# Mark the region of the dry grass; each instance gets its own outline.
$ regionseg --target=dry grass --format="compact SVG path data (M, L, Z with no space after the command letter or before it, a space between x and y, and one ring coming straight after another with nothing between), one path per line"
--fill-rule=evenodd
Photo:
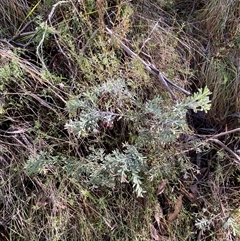
M201 79L210 89L213 93L212 100L212 108L210 114L211 118L212 118L224 125L229 120L229 116L239 113L239 99L238 94L240 89L239 82L239 45L238 40L240 35L239 24L239 10L240 8L239 1L230 0L228 1L209 1L203 10L199 11L198 18L202 26L201 27L204 32L207 46L205 48L207 58L201 68L203 74ZM230 128L239 126L237 120L235 120Z
M109 152L117 148L122 148L122 142L135 143L141 122L146 117L140 116L128 122L123 120L125 116L137 116L140 111L140 104L158 95L162 96L169 109L173 103L158 82L150 76L139 62L126 55L112 37L105 32L105 25L111 28L117 36L142 58L151 62L169 78L182 87L189 86L189 79L197 78L197 71L201 68L200 85L209 87L212 92L212 108L208 116L224 128L226 123L230 129L240 124L227 122L230 114L240 113L239 84L239 18L239 1L209 1L204 8L193 14L201 24L198 30L203 33L197 40L191 23L184 25L176 16L172 1L61 1L44 1L33 11L34 4L29 1L16 0L11 2L0 0L0 17L5 27L0 34L5 40L9 40L21 29L23 33L27 33L27 39L17 38L13 42L3 41L0 45L0 86L1 90L0 119L0 240L8 241L23 240L55 241L62 240L167 240L230 240L237 241L239 237L239 167L230 155L216 146L202 141L206 136L199 137L186 135L186 140L179 139L170 145L157 140L157 145L145 142L141 152L148 158L149 176L143 173L142 178L146 192L143 198L137 198L130 183L118 183L112 188L87 186L87 167L81 177L69 175L70 171L75 174L79 166L86 162L90 146L105 148ZM80 110L73 112L65 110L69 100L80 99L87 96L100 107L122 115L114 129L101 128L101 134L81 139L66 129L65 125L70 119L74 119ZM127 99L123 93L115 92L113 96L105 91L121 81L125 82L133 97ZM239 134L225 135L222 141L234 151L239 150ZM200 41L208 36L210 46L207 55L202 49L205 43ZM163 178L169 180L160 194L155 195ZM32 21L27 30L23 28L27 14L29 18L26 22ZM94 94L97 90L102 93L96 101Z
M1 0L0 3L0 18L1 24L3 27L1 28L0 37L9 37L14 35L23 22L26 16L30 9L29 5L27 0L12 0L14 1Z

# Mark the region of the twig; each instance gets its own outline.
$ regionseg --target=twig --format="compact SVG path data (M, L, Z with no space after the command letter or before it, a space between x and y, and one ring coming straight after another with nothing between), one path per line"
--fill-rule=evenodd
M42 36L42 37L36 49L36 53L40 60L45 70L49 70L48 69L45 63L43 53L43 44L47 34L48 28L48 21L51 27L52 27L51 19L57 7L58 6L65 3L68 3L68 1L60 1L53 5L53 6L47 20L45 22L44 30ZM61 52L63 52L61 46L60 48ZM58 47L60 46L57 40ZM54 37L56 41L55 33L54 36Z
M220 140L211 138L206 141L208 141L213 142L217 144L227 151L235 158L234 161L238 164L240 164L240 156L238 155L223 143L220 141Z
M219 138L219 137L234 133L239 132L240 132L240 128L238 128L228 131L222 132L218 134L212 135L207 135L195 134L193 135L197 137L204 138L206 140L205 138L211 138L209 139L213 138L216 139L214 138Z
M163 74L163 77L169 85L173 86L173 87L183 93L187 96L191 96L191 93L182 88L171 81L165 76Z
M143 63L144 67L151 73L156 76L157 76L160 81L169 92L174 100L178 100L176 96L170 88L168 84L172 85L174 88L183 93L189 96L191 95L190 93L178 86L165 77L154 65L145 61L141 58L134 52L121 41L110 29L106 27L107 32L112 36L114 36L117 40L120 45L128 55L129 55L136 58Z
M234 133L239 132L240 132L240 128L237 128L229 131L221 132L221 133L210 136L208 135L194 135L198 137L202 137L204 138L206 142L212 142L217 144L227 151L228 152L234 157L235 157L234 161L239 164L240 164L240 156L237 154L223 143L219 140L215 138L219 138L219 137Z
M226 135L231 134L236 132L240 132L240 128L238 128L228 131L222 132L211 137L216 138Z
M52 21L51 20L57 6L60 4L68 3L68 1L61 1L57 2L56 4L54 4L52 9L48 17L48 21L50 26L51 26L52 30L54 30L53 33L54 38L60 51L66 58L68 62L68 66L71 66L69 59L65 52L63 50L61 46L55 33L56 32L52 24Z
M151 38L150 37L155 30L158 25L158 22L156 22L156 23L153 27L149 34L148 35L148 36L144 42L143 42L141 47L140 50L140 51L144 48L146 44Z

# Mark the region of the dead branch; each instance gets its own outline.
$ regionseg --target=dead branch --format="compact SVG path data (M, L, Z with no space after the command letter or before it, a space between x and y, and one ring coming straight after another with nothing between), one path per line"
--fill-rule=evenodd
M130 56L136 58L140 61L141 61L145 68L152 74L158 77L158 78L165 88L168 90L172 97L172 99L177 100L177 98L169 86L170 85L174 87L174 88L188 96L192 95L187 91L177 85L164 76L164 74L159 71L153 64L145 61L141 58L127 46L113 33L110 29L106 27L107 32L112 36L116 37L115 38L126 53Z
M240 156L238 155L223 143L219 140L217 139L209 138L207 141L213 142L217 144L227 151L228 152L235 158L234 161L238 164L240 164Z
M228 131L222 132L211 137L216 138L226 135L238 132L240 132L240 128L238 128Z

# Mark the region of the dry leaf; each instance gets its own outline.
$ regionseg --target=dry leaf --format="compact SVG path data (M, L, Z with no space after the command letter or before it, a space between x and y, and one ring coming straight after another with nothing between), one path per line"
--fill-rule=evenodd
M188 198L188 200L198 205L199 207L200 205L200 203L197 197L199 196L199 191L197 185L198 184L194 184L190 186L190 188L191 192L187 191L182 183L179 180L180 185L180 189L182 194L187 198Z
M160 237L158 232L152 224L150 224L150 231L151 237L152 237L154 241L161 241L162 240L161 237Z
M158 187L157 194L157 196L163 193L165 189L166 185L168 181L167 179L164 179L160 184Z
M186 189L182 188L180 189L183 195L184 194L189 200L190 201L196 203L197 203L197 199L194 194L187 191Z
M174 212L169 215L168 217L168 221L172 221L177 217L181 210L182 205L182 201L183 195L180 195L178 198L174 208Z

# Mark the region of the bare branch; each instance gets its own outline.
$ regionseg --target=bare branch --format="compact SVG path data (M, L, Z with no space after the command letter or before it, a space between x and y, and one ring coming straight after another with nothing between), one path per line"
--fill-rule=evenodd
M143 63L144 67L151 73L156 76L157 76L160 81L169 92L174 100L178 100L176 96L170 88L169 85L172 85L174 88L188 96L192 95L191 94L182 88L178 86L165 77L154 65L150 63L145 61L141 58L134 52L121 41L110 29L106 27L107 32L112 36L114 36L117 40L120 45L127 54L138 59L139 61Z
M45 21L44 25L44 29L41 40L40 41L36 49L36 53L40 60L45 70L49 70L48 69L45 63L43 53L43 44L47 34L48 28L48 21L50 25L52 28L52 25L51 20L54 13L57 7L62 4L68 3L68 1L60 1L53 5L53 6L47 20ZM63 51L57 40L58 48L59 46L62 53ZM56 39L55 35L54 33L55 41Z
M240 156L238 155L223 143L219 140L217 139L213 139L211 138L206 141L208 141L213 142L219 145L220 146L228 152L235 158L234 161L238 164L240 164Z
M240 132L240 128L238 128L228 131L222 132L211 137L216 138L230 134L238 132Z
M215 138L213 139L217 138L227 135L232 134L238 132L240 132L240 128L237 128L235 129L223 132L213 135L208 135L194 134L195 137L206 138Z

